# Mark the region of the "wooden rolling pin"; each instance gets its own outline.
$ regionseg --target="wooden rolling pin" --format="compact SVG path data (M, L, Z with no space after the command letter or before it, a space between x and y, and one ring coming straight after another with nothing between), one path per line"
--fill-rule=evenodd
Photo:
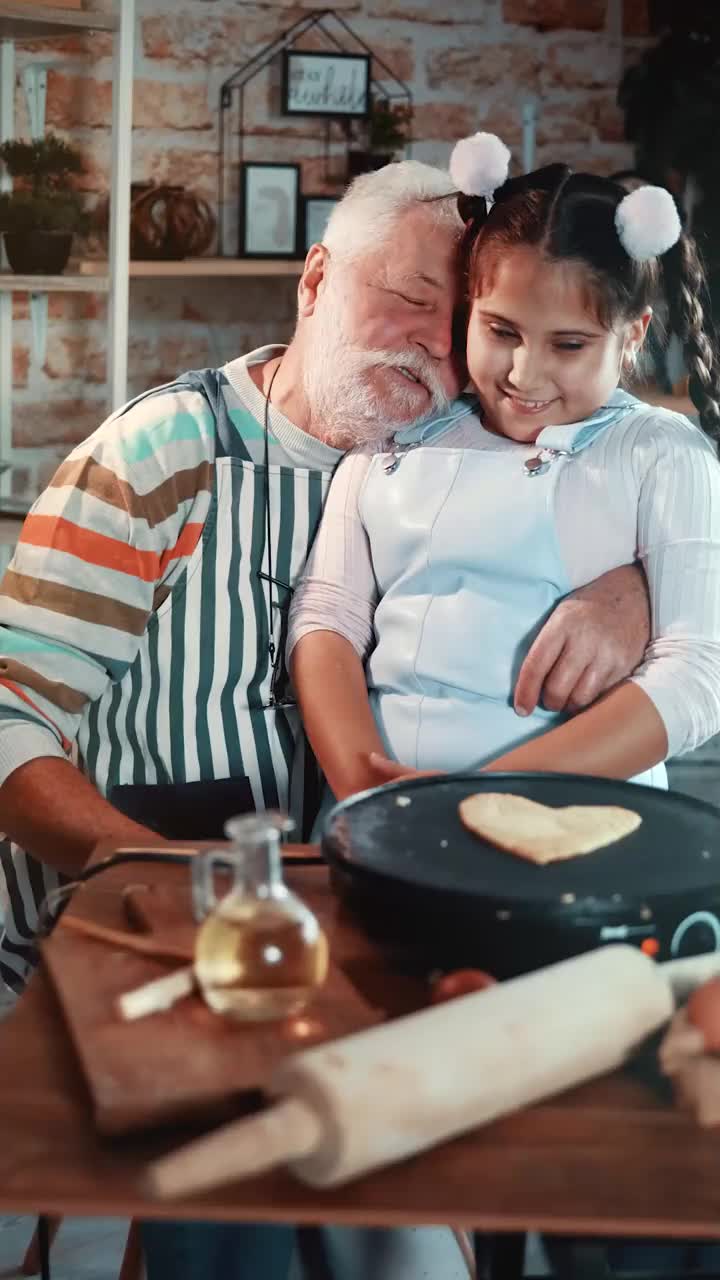
M150 1192L161 1199L190 1194L287 1164L302 1181L316 1187L333 1186L419 1152L463 1132L621 1066L646 1037L673 1015L676 994L720 971L720 956L715 954L659 965L631 946L613 944L522 977L289 1057L275 1069L268 1091L280 1100L260 1115L234 1123L150 1165L147 1182Z

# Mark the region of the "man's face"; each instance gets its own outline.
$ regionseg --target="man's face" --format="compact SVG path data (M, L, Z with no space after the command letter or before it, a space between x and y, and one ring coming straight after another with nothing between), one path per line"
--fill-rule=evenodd
M457 241L450 228L439 226L433 212L420 206L404 214L380 248L356 261L329 263L318 291L312 318L312 342L307 356L306 389L313 411L324 418L331 431L354 442L382 438L403 426L443 410L464 384L463 353L453 352L453 322L459 301L456 261Z

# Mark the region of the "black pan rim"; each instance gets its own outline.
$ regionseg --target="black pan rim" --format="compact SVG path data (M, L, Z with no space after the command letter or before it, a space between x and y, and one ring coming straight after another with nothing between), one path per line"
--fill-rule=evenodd
M502 771L477 773L472 771L459 771L402 780L363 790L336 803L324 818L321 837L325 836L330 822L336 817L367 799L376 795L420 789L448 782L472 782L476 783L538 781L548 780L575 783L591 783L609 791L627 787L629 796L640 793L657 798L662 803L686 803L714 815L720 820L720 807L711 802L698 799L683 792L654 787L622 779L610 779L588 774L536 770L532 771Z
M482 790L490 789L494 783L506 785L551 781L589 784L612 793L617 804L617 789L627 790L628 803L640 793L657 804L675 810L691 806L694 812L702 811L720 825L720 807L677 791L673 792L624 780L598 778L592 775L541 771L506 771L480 775L475 772L464 771L394 782L360 792L337 803L323 820L321 835L321 848L327 862L341 874L368 885L372 883L417 891L417 882L399 866L396 870L374 868L354 861L338 846L330 830L337 819L378 795L404 794L436 786L440 783L480 784ZM626 916L628 911L678 896L677 887L664 891L649 886L645 893L627 892L609 898L602 895L575 896L570 903L547 899L523 906L523 898L511 895L495 896L488 892L483 895L487 910L494 913L510 910L515 918L525 915L534 917L540 912L558 917L577 917L579 911L592 916L599 912L609 918ZM460 899L463 891L448 885L437 885L431 890L447 901Z

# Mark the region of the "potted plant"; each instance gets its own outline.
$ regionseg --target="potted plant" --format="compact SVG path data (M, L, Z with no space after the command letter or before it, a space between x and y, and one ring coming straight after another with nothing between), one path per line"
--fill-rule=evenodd
M351 144L348 154L348 171L350 177L379 169L396 158L397 152L404 149L409 137L409 130L412 120L412 108L408 102L392 102L388 99L372 97L368 120L361 123L362 136L356 140L356 147Z
M59 274L64 270L70 255L74 234L86 230L88 224L80 196L71 186L71 177L84 171L80 152L53 134L32 141L10 140L0 145L0 159L15 182L12 192L0 193L0 225L10 266L14 271L24 274Z

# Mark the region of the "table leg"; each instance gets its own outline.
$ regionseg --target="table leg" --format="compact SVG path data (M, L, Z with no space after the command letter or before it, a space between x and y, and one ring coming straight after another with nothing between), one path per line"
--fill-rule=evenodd
M50 1258L51 1236L51 1227L50 1220L46 1214L38 1216L37 1230L38 1246L40 1266L40 1272L41 1280L51 1280Z
M333 1272L329 1261L321 1227L309 1226L297 1227L296 1233L297 1247L303 1280L334 1280Z
M474 1245L477 1280L482 1280L483 1276L490 1280L523 1280L526 1237L524 1233L513 1233L488 1235L478 1232L474 1232Z
M49 1276L49 1257L50 1249L62 1223L62 1218L45 1215L37 1219L36 1227L22 1263L21 1271L24 1276L42 1275Z
M546 1237L544 1241L546 1252L549 1258L555 1280L601 1280L607 1280L611 1275L607 1259L607 1241L594 1239L555 1237Z

